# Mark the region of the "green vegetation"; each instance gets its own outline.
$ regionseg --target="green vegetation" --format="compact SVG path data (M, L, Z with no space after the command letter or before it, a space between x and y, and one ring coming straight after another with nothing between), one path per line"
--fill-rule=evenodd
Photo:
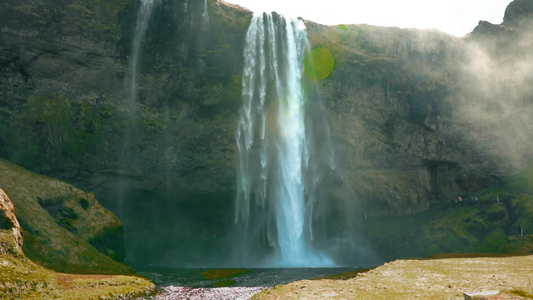
M63 95L31 96L23 100L23 104L7 118L0 119L0 140L11 141L5 144L0 143L0 153L9 160L26 168L33 169L41 165L44 160L57 166L62 166L74 162L87 166L96 162L95 156L100 155L107 148L111 142L113 130L121 125L121 118L106 105L92 105L87 102L75 103Z
M213 269L215 270L210 270L204 271L200 274L206 278L204 279L213 280L226 279L241 276L245 274L252 273L253 271L254 270L246 269Z
M148 280L140 277L128 276L94 275L78 275L58 273L42 267L29 260L22 252L12 251L15 242L11 235L0 229L0 298L43 299L115 299L146 295L150 293L155 289L155 285Z
M216 280L213 284L214 287L228 287L236 285L236 280L230 278L240 277L245 274L253 273L253 270L249 269L212 269L214 270L209 270L201 272L201 274L205 279L210 280Z
M363 273L369 272L373 268L368 268L364 269L353 271L344 272L339 274L330 275L313 279L311 280L321 280L325 279L334 280L346 280L354 278Z
M230 287L235 285L236 283L236 281L231 279L227 279L229 280L224 280L215 282L213 285L215 287Z
M533 288L531 293L521 290L515 289L513 290L511 290L510 293L518 296L530 299L533 299Z
M17 217L23 229L23 236L25 240L24 251L29 258L45 267L61 272L112 274L130 274L134 272L131 268L112 259L123 259L124 255L122 225L118 218L99 204L93 194L88 194L60 181L36 174L0 159L0 180L3 189L15 205ZM84 208L79 200L84 199L88 205ZM115 244L106 242L112 240Z
M483 190L468 196L469 202L465 207L454 203L434 203L428 211L407 217L394 217L370 218L361 222L362 232L371 242L380 255L385 259L410 256L425 257L429 255L443 253L504 253L527 254L533 253L533 188L531 176L530 170L506 178L501 185L491 189ZM517 227L519 223L523 227L524 236L519 237ZM473 197L478 197L479 201L475 202Z

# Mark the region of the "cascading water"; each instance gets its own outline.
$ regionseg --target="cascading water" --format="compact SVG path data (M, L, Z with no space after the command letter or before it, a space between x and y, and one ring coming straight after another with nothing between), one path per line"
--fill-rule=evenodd
M156 2L160 2L160 0L141 0L141 2L137 16L137 20L136 27L132 44L132 51L130 63L131 77L131 105L130 110L135 111L136 107L138 88L137 84L138 80L139 66L142 52L141 49L141 44L144 40L153 9Z
M317 144L309 132L311 124L306 115L307 102L302 84L303 61L309 47L304 23L300 20L289 20L282 16L270 14L254 15L247 33L244 51L243 100L236 135L239 157L237 168L237 190L235 223L238 231L238 239L236 248L237 264L273 267L325 267L334 265L332 260L312 246L312 218L315 187L324 169L313 162L319 152L310 147Z
M131 142L136 129L138 105L138 77L140 69L142 54L142 44L145 38L146 33L152 14L153 9L156 3L160 3L160 0L141 0L137 16L136 25L133 38L131 55L130 60L130 98L127 107L127 113L130 120L126 128L124 139L122 145L122 152L120 156L120 167L124 169L129 165L129 160L127 154L131 147ZM125 194L126 186L125 179L121 179L117 185L118 208L117 212L119 216L124 219L125 199Z
M209 19L208 8L208 4L207 0L204 0L204 2L202 14L202 28L203 30L207 30L209 26Z

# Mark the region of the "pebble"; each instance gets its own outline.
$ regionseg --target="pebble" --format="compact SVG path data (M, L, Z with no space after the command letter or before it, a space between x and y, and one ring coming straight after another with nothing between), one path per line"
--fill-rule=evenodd
M232 287L210 288L196 288L172 286L162 287L162 292L154 297L147 299L163 300L186 299L192 300L223 299L248 300L254 295L269 287Z

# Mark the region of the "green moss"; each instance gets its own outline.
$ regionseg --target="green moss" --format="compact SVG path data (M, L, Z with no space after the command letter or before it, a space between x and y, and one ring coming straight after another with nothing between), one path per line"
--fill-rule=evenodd
M0 153L9 160L26 168L32 169L53 168L64 169L74 165L80 168L90 168L100 163L102 155L115 143L114 137L123 127L124 119L115 108L105 104L91 104L87 101L73 102L64 95L50 95L46 96L28 96L11 114L9 119L0 118L0 140L11 141L0 145ZM42 166L45 161L47 166Z
M212 270L208 270L201 273L201 274L205 279L212 280L228 279L229 278L238 277L253 272L253 270L249 269L216 269Z
M19 299L114 299L146 295L155 289L155 285L148 280L140 277L124 276L73 275L57 273L42 267L29 260L22 252L10 253L0 251L0 272L1 276L0 287L0 298ZM14 244L15 242L11 235L3 233L0 229L0 245ZM0 250L4 249L1 245Z
M512 289L514 290L508 291L512 294L522 297L530 299L533 299L533 293L530 293L522 290L516 289Z
M532 168L515 175L508 177L506 187L510 189L515 192L524 193L528 193L533 192L533 168Z
M218 269L214 270L208 270L201 273L204 278L210 280L218 280L212 284L215 287L227 287L234 286L237 282L233 279L229 279L232 278L239 277L245 274L252 273L254 270L246 269Z
M122 225L118 219L98 203L92 194L87 194L65 183L30 172L0 159L0 179L3 189L15 205L17 216L23 229L23 236L25 240L24 251L28 257L46 267L63 272L81 273L130 274L134 272L131 268L117 262L100 252L88 242L100 240L111 233L117 243L121 242L121 231ZM105 253L109 251L120 251L119 247L103 243L98 243L99 249ZM85 210L80 203L79 198L86 199L89 205Z
M363 269L354 271L343 272L343 273L326 276L313 279L314 280L330 279L331 280L346 280L351 279L356 277L360 274L365 273L373 269L374 268L365 268L367 269Z
M125 8L133 2L130 0L123 0L107 1L97 0L96 3L86 3L81 1L77 1L71 4L66 7L66 23L79 33L90 34L100 38L104 37L109 41L115 43L119 41L122 36L122 29L118 21L118 17Z
M228 280L224 280L215 282L213 285L215 287L229 287L234 286L237 282L235 280L229 279Z
M490 207L487 212L487 216L490 221L499 221L504 219L507 215L506 209L504 204L500 202L501 203L496 203L490 206Z
M488 252L496 252L500 251L501 247L505 244L507 240L507 236L502 228L498 228L494 230L493 230L485 240L483 245L481 249L481 251Z

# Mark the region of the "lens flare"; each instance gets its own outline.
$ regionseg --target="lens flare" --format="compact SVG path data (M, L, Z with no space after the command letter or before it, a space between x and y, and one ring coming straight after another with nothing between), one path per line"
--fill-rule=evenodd
M335 68L335 59L333 55L330 50L324 47L317 47L308 52L304 60L304 72L310 79L318 81L323 80L327 78L331 75Z

